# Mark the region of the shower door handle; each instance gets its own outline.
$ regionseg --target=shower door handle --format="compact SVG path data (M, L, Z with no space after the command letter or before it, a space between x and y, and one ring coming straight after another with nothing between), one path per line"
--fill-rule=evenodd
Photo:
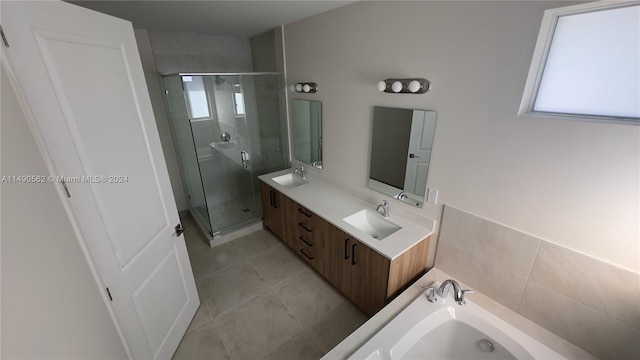
M243 168L248 168L248 163L249 157L247 152L245 151L241 151L241 159Z

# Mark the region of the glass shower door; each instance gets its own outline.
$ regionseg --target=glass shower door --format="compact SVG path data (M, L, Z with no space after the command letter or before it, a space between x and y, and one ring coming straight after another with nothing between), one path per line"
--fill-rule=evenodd
M270 73L266 74L181 74L164 78L169 92L168 103L184 173L185 189L189 197L191 214L206 222L206 228L212 236L230 231L260 220L262 215L258 175L288 167L288 143L285 110L283 74Z
M169 111L169 119L172 125L174 132L174 138L182 169L182 177L190 212L197 222L211 235L212 231L205 194L205 191L202 180L190 122L190 112L187 108L187 103L183 94L183 86L181 77L177 76L164 77L165 88L167 93L167 104Z
M245 88L240 75L212 75L210 85L211 94L215 108L214 120L204 125L191 123L196 141L196 148L201 143L209 148L210 158L199 161L211 220L211 225L215 232L228 230L254 221L261 217L261 209L256 207L255 195L252 189L253 167L253 159L252 142L247 121L247 107L252 105L251 98L246 94L252 91Z

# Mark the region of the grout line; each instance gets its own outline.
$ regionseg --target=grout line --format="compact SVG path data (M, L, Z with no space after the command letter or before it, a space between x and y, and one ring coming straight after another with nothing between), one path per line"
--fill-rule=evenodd
M524 297L524 294L527 288L530 281L532 281L531 276L533 269L535 265L541 249L543 241L539 239L539 243L532 263L528 273L526 279L525 285L521 294L520 294L518 303L515 310L514 311L519 314Z

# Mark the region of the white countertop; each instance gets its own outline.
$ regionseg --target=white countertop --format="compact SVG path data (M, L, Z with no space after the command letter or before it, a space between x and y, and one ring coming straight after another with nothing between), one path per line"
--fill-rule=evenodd
M287 188L272 180L272 178L292 172L292 168L258 176L262 181L316 214L333 225L362 242L380 254L391 260L396 258L426 237L433 233L433 222L426 222L426 224L419 224L410 221L394 213L393 205L391 203L390 216L384 219L401 227L398 231L381 240L375 239L346 222L342 219L364 209L376 210L375 206L327 183L320 179L307 176L307 184L291 188Z

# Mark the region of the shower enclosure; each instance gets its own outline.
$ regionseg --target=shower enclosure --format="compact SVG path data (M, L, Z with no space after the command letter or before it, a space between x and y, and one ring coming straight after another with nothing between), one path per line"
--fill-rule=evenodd
M238 74L218 73L182 73L163 77L168 108L183 174L183 182L190 212L202 228L213 237L229 232L259 220L262 215L261 200L257 176L288 167L288 145L283 74L279 73L242 73Z

